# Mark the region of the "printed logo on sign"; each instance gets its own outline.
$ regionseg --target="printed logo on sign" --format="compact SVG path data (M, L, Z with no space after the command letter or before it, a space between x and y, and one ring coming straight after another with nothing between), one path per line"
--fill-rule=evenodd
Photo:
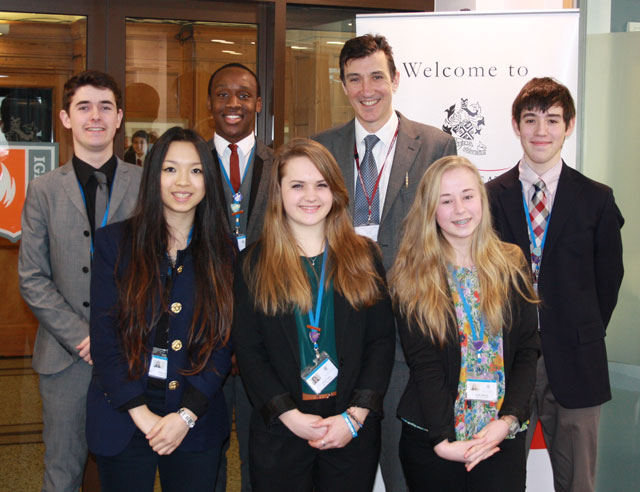
M454 104L444 110L447 115L442 126L442 130L453 136L456 142L458 152L464 152L474 155L485 155L487 152L487 146L480 140L480 136L482 129L485 125L485 120L479 102L469 104L468 99L461 98L459 103Z
M58 156L58 144L54 143L8 143L0 145L0 236L14 242L21 237L21 216L28 185L31 180L55 168Z

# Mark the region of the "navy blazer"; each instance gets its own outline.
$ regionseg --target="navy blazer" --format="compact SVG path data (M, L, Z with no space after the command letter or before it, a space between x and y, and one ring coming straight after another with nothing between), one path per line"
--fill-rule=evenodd
M302 386L300 374L300 360L297 330L294 313L289 313L273 316L266 315L254 307L254 299L242 275L242 266L250 248L241 253L235 278L235 308L232 336L241 376L255 410L261 414L262 419L252 418L252 425L262 425L273 430L277 427L284 427L277 418L284 412L299 407L302 402ZM382 403L391 373L395 347L394 320L390 300L385 286L380 300L371 307L355 310L339 292L334 292L335 332L338 370L336 412L340 413L352 405L369 408L371 418L382 416ZM377 263L378 272L383 280L386 274L378 258Z
M539 294L543 302L539 308L542 350L551 391L559 404L566 408L584 408L601 404L611 399L605 342L606 328L615 307L623 275L621 228L624 220L615 202L611 188L590 179L563 163L551 214L539 277ZM519 246L529 259L530 248L518 169L518 165L486 184L494 225L501 239Z
M454 407L458 392L461 364L461 355L459 337L455 336L455 342L448 341L443 348L433 343L428 336L423 334L416 325L408 323L405 317L398 314L398 329L408 365L410 369L410 378L398 408L398 415L407 420L428 430L428 438L433 446L446 439L456 441L454 418ZM508 332L503 333L503 354L505 377L505 395L499 415L513 415L522 423L529 418L529 401L535 384L537 359L539 352L539 338L537 332L537 321L536 306L528 302L512 288L509 299L512 319Z
M91 284L91 309L90 326L91 354L94 364L93 375L87 398L87 425L86 432L89 449L96 454L108 456L118 454L126 447L134 433L136 427L128 412L120 408L133 399L144 394L147 387L147 375L132 381L128 375L128 366L122 352L117 319L118 292L115 280L122 275L129 262L126 252L115 273L116 262L123 246L123 237L125 222L120 222L100 229L96 233ZM190 430L178 448L183 451L201 451L221 444L229 435L226 407L221 387L231 364L231 350L228 345L213 352L205 370L193 376L185 376L178 371L190 367L187 350L188 331L192 320L195 296L195 277L190 248L186 249L177 259L182 261L180 274L176 272L169 298L169 304L179 302L182 307L179 313L170 315L169 328L167 388L165 395L166 413L175 412L180 408L185 389L191 386L209 398L206 414L199 417L194 428ZM150 354L155 336L155 327L149 336L147 347Z

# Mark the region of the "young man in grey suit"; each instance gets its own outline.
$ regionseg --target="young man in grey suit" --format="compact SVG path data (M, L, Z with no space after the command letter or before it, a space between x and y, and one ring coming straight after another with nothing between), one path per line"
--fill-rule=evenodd
M357 232L377 241L382 251L384 267L388 271L392 266L401 236L402 223L413 201L418 184L428 166L440 157L456 154L456 144L452 137L435 128L409 120L400 113L393 110L392 97L399 84L399 73L396 69L391 48L383 36L364 35L347 41L340 54L340 75L344 91L356 113L356 118L344 125L311 137L329 149L341 167L351 199L350 206ZM384 401L385 418L382 423L381 469L387 492L399 492L407 490L398 455L398 448L401 426L396 416L397 405L408 380L408 369L399 343L396 345L396 358L389 388Z
M63 166L34 180L29 186L22 217L22 235L19 256L19 273L21 294L39 322L33 355L33 367L39 374L39 386L42 402L45 473L42 490L49 492L71 492L79 489L87 456L85 433L86 395L91 376L91 364L89 330L91 259L95 229L127 218L135 206L142 169L125 163L113 154L113 140L123 118L120 89L110 75L96 71L85 71L74 76L65 83L60 117L64 126L73 132L74 157Z
M563 144L575 127L575 105L568 88L549 77L532 79L524 86L512 105L512 126L522 145L524 155L513 168L486 184L494 225L502 240L517 244L531 261L534 284L543 302L539 305L539 327L543 353L538 361L536 385L531 400L531 418L527 437L530 444L537 422L541 423L553 470L555 491L588 492L595 489L598 426L601 405L611 398L605 342L606 329L615 307L623 275L621 228L624 220L615 202L611 188L588 178L565 164L561 156Z
M224 207L228 214L231 231L235 236L240 250L259 239L262 230L267 200L269 179L273 160L273 151L254 136L255 117L262 109L259 82L254 72L239 63L231 63L221 67L212 74L209 83L208 107L215 121L215 134L210 143L216 163L220 165L221 184L224 190ZM234 409L241 464L241 491L246 492L251 490L249 474L249 425L251 406L239 375L234 355L232 370L225 383L224 392L231 425L232 413ZM221 457L216 488L217 492L226 491L226 458L224 452Z

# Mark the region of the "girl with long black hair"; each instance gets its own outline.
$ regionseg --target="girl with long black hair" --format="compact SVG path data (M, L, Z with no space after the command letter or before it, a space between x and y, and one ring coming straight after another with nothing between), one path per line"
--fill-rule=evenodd
M233 309L231 286L235 252L221 205L217 168L205 141L193 131L175 127L167 131L154 146L146 159L137 206L129 220L97 230L91 287L91 317L90 330L91 352L95 367L88 397L87 436L89 447L97 456L101 484L104 491L152 491L157 467L164 491L212 491L222 444L229 432L221 384L230 367L229 335Z

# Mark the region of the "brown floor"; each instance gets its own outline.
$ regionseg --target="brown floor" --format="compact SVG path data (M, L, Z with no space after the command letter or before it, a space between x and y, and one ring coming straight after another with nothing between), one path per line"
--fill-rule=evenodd
M31 492L40 490L43 471L43 454L41 405L37 385L38 381L37 374L30 368L31 358L0 358L0 492ZM229 467L227 475L227 492L240 492L240 471L238 455L238 447L235 431L232 431L231 444L227 455ZM90 470L84 492L93 492L99 489L94 485L95 479ZM155 491L161 492L158 480L156 482Z

